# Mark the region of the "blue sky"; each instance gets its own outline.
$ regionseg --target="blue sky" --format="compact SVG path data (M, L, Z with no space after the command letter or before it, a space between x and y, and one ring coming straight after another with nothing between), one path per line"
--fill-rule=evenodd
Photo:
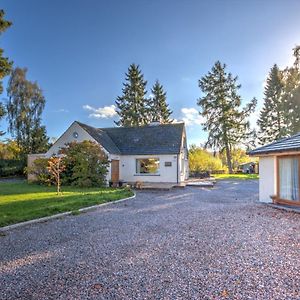
M1 4L6 13L6 18L13 22L13 26L0 37L0 45L14 62L14 66L27 67L29 79L37 81L43 90L47 102L43 117L49 136L58 137L75 119L99 127L114 126L113 120L117 119L111 106L121 92L124 74L132 62L139 64L148 82L148 92L157 78L163 84L167 92L168 102L174 112L173 118L187 120L188 144L204 142L206 136L201 127L196 102L201 95L197 80L209 71L216 59L228 64L228 70L239 77L239 81L242 85L240 92L245 102L256 96L261 107L264 81L271 66L275 63L282 67L292 63L292 48L300 42L300 0L268 1L253 0L249 1L136 0L119 1L81 0L48 1L32 0L2 0ZM2 120L0 127L5 130L7 124ZM0 98L6 98L5 92Z

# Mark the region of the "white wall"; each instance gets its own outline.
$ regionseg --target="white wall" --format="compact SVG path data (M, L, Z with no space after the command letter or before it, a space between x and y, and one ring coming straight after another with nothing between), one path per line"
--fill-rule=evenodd
M179 182L182 182L188 179L189 172L189 168L188 161L187 153L184 148L178 156L178 164L179 162L178 169L178 174Z
M132 182L140 181L147 182L164 182L177 183L177 155L175 154L173 155L125 155L120 157L120 179L125 181ZM160 162L160 168L159 175L142 175L136 174L136 158L159 158ZM169 167L165 166L165 162L171 162L173 166Z
M181 143L181 149L180 153L178 157L178 174L179 182L182 182L188 179L189 175L189 171L188 152L186 138L186 133L184 129L184 131Z
M82 142L85 140L96 142L78 123L74 122L59 138L52 146L47 152L46 155L48 157L58 153L60 149L65 147L67 143L74 142L74 141L78 142ZM78 138L75 138L73 135L74 131L78 133Z
M276 161L275 156L269 156L267 157L260 157L259 160L259 199L261 202L265 202L267 203L272 202L271 198L269 197L276 194Z

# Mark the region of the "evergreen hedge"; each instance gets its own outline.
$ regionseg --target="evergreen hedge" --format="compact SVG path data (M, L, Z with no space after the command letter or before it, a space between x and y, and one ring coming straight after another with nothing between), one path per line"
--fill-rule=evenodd
M0 159L0 177L19 176L25 175L24 174L24 169L26 165L26 162L23 160L14 160Z

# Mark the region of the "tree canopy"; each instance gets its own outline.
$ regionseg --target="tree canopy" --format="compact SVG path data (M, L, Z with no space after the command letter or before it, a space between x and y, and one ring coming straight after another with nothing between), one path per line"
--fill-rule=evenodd
M166 93L163 87L157 79L151 90L152 96L150 100L150 109L151 121L156 121L162 123L171 123L172 121L170 118L172 112L169 108L169 104L168 106L167 101Z
M266 144L286 136L287 132L287 126L285 108L285 103L283 99L284 83L283 72L279 70L278 66L275 64L271 69L268 77L266 83L264 94L264 104L259 116L257 123L259 127L258 138L261 145Z
M26 79L26 75L27 69L15 68L12 72L10 79L9 79L7 92L9 98L6 106L9 124L9 131L14 138L24 154L42 153L48 150L48 139L45 127L41 125L41 117L45 104L45 99L40 88L36 82L32 82Z
M287 124L287 134L292 135L300 132L300 46L296 46L293 53L295 58L294 64L291 67L287 68L283 71L284 77L284 86L283 97L285 104L285 109Z
M122 96L118 96L116 102L117 108L117 112L120 118L120 120L114 123L120 126L138 126L147 124L150 120L148 113L149 107L149 100L146 96L147 92L146 88L147 82L144 77L138 65L134 64L131 64L128 69L122 91L123 92Z
M264 100L263 107L260 113L257 123L259 127L258 137L261 145L267 144L287 136L289 136L300 132L300 46L294 47L294 53L295 61L291 67L286 67L283 71L275 64L270 71L267 80L264 93Z
M139 65L131 64L128 69L122 91L123 92L122 96L118 96L116 101L117 113L119 116L119 121L115 122L118 126L139 126L146 125L153 121L156 121L162 123L169 123L173 121L169 118L172 113L167 102L166 92L157 79L151 90L152 97L147 97L147 91L146 87L147 83L140 69Z
M210 147L221 151L225 151L227 159L228 172L233 173L231 151L234 146L239 144L246 140L251 135L250 124L248 118L254 110L256 106L257 101L255 98L243 108L241 106L241 96L237 93L241 86L238 82L238 78L229 73L226 72L226 65L217 61L210 72L199 80L199 87L204 95L198 100L198 104L200 107L200 112L204 119L204 130L208 132L208 139L206 143L206 147Z
M10 74L12 67L12 61L10 61L8 57L4 57L4 51L1 47L0 50L0 94L2 94L3 90L3 86L2 82L3 78ZM6 31L6 29L10 27L12 23L4 18L5 12L4 14L4 10L0 10L0 34L1 34ZM0 122L3 117L4 117L6 112L4 108L4 106L0 101ZM4 134L4 132L0 130L0 136Z

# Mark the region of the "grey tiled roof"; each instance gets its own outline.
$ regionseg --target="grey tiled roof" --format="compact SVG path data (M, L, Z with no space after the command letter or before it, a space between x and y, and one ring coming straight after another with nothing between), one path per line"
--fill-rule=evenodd
M297 134L287 138L282 139L272 143L248 152L249 155L258 155L273 153L283 152L300 151L300 133Z
M82 128L88 132L90 136L91 136L101 145L110 153L115 154L121 154L120 150L118 148L112 140L104 130L97 128L95 128L77 121L76 121Z
M180 153L181 142L184 129L184 123L180 123L140 126L142 127L126 127L104 128L96 128L77 122L81 126L96 140L109 152L113 154L132 155L170 154L176 154Z

